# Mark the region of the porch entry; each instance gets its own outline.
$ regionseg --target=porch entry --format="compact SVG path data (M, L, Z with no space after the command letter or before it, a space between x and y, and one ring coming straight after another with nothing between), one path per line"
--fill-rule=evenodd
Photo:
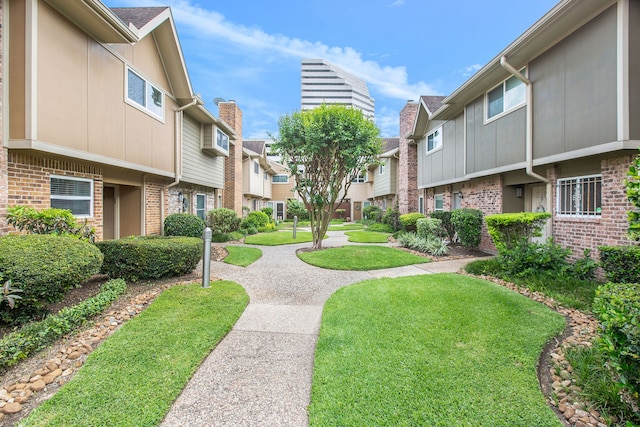
M547 208L547 203L546 184L531 184L529 187L527 205L526 207L529 212L545 212ZM550 219L549 219L542 231L542 236L534 238L533 241L537 243L545 243L551 235Z
M103 187L103 239L117 239L121 237L135 235L140 235L142 231L141 220L142 222L142 192L141 187L134 186L107 184L106 182Z
M352 220L357 221L361 220L362 218L362 202L358 201L359 202L354 202L354 209L353 216Z

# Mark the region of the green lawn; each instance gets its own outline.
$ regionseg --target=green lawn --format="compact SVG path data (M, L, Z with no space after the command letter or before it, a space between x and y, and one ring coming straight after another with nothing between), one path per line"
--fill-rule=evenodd
M257 248L242 246L229 245L224 248L228 251L228 255L222 260L226 263L240 266L245 267L251 264L257 260L262 256L262 251Z
M348 223L350 224L340 225L333 225L328 228L328 231L337 231L358 230L362 230L364 227L364 225L359 223Z
M370 280L341 289L334 294L325 305L315 359L311 404L309 410L311 426L417 426L558 427L562 425L545 401L539 389L535 365L545 343L564 328L565 318L546 307L490 282L454 274L438 274L391 279Z
M288 230L286 231L282 231L271 233L262 233L246 236L244 243L267 246L274 246L288 244L303 243L312 242L312 233L310 232L297 230L296 235L296 239L293 238L293 230Z
M352 242L361 243L387 243L390 234L388 233L375 232L365 231L352 231L344 233L349 236L348 241Z
M429 262L428 259L397 249L384 246L349 245L344 247L332 248L309 252L302 252L298 253L298 257L302 260L312 265L328 269L343 270L372 270L404 266L414 264Z
M173 287L165 291L141 314L127 323L93 352L89 356L85 364L68 384L32 412L21 426L130 426L134 427L157 426L181 391L203 360L232 327L248 303L248 295L238 284L226 281L211 282L211 287L206 289L197 284Z

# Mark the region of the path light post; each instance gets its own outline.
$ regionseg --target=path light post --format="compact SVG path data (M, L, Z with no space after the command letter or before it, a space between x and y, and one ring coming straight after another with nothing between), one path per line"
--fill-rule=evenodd
M203 254L203 262L202 285L203 288L210 288L210 273L211 253L212 231L210 227L206 227L203 234L204 243Z
M293 235L293 239L296 239L296 231L298 219L297 215L295 215L294 218Z

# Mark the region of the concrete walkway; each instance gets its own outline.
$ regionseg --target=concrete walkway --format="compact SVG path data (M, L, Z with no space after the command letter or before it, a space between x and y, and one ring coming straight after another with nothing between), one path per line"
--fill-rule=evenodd
M307 407L309 403L315 349L324 302L339 288L367 279L457 271L471 259L438 262L367 272L326 270L309 265L299 260L295 254L298 248L310 247L310 242L306 244L260 247L264 256L246 268L215 262L211 266L211 276L236 282L243 286L250 297L250 303L232 330L207 357L174 404L161 426L308 426ZM329 236L324 242L325 248L350 244L343 232L328 232Z

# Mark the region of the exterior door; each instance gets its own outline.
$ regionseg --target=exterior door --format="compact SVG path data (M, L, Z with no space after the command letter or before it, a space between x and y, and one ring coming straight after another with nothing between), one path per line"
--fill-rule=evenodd
M275 217L277 220L281 220L285 219L285 206L284 202L275 202L275 207L276 205L275 212Z
M112 186L103 186L103 240L116 239L116 193L116 188Z
M362 219L362 202L354 202L354 212L352 220L357 221Z
M546 212L547 203L546 184L535 184L530 187L531 191L530 206L530 210L533 212ZM543 229L541 237L537 237L532 240L537 243L542 243L546 242L551 235L551 219L549 219Z

